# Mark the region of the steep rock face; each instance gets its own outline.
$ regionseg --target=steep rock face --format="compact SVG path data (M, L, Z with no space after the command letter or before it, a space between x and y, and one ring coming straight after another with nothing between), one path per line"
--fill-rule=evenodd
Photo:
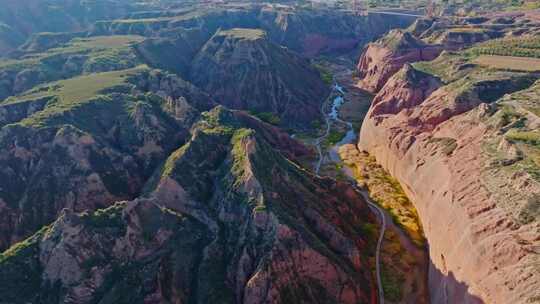
M375 97L372 102L370 114L370 118L382 117L386 114L396 114L405 109L413 108L421 103L432 93L442 85L441 81L437 78L425 73L415 70L410 64L406 64L401 70L393 76L392 81L389 81Z
M523 16L517 15L510 18L511 23L503 25L497 24L497 18L490 17L482 18L478 21L473 18L468 19L434 18L418 18L407 30L392 30L375 42L371 43L366 46L357 66L357 73L360 78L359 85L364 89L376 94L385 84L392 75L401 69L404 64L422 61L430 61L434 59L443 51L456 51L481 42L501 37L518 35L533 34L538 31L538 24L528 24L523 27Z
M537 300L540 281L535 263L538 253L534 248L540 244L538 214L529 207L540 192L540 185L537 178L538 165L523 165L538 155L534 147L518 141L511 145L499 144L508 134L508 130L519 123L521 128L531 130L538 129L537 117L527 112L520 103L530 99L511 93L529 87L536 77L522 73L487 73L481 70L466 77L454 80L449 84L443 86L437 78L406 66L392 77L376 97L361 130L359 148L368 152L394 176L398 179L418 210L428 240L432 265L429 277L432 303L529 303ZM517 95L513 102L506 101L505 94ZM528 94L538 94L538 86L534 86ZM489 152L493 145L503 152Z
M368 44L363 53L358 64L357 69L359 76L362 80L358 83L362 88L370 92L378 92L384 85L389 78L400 69L406 63L428 60L432 60L438 56L443 49L439 46L431 46L416 38L411 33L400 30L393 30L384 37L373 43Z
M175 38L167 37L149 38L138 44L135 47L141 58L150 65L157 68L169 70L185 78L189 77L189 72L192 61L200 49L211 37L213 33L209 28L202 27L192 28L187 29L179 28L173 31Z
M470 45L481 42L491 39L500 37L503 35L497 31L489 30L479 30L464 31L459 29L455 30L449 29L451 30L444 30L438 33L433 34L429 39L437 43L443 45L445 49L449 50L453 50L461 48Z
M510 29L503 27L494 27L489 25L491 18L486 18L479 23L472 19L467 19L457 20L442 18L423 18L417 20L408 30L415 36L431 44L437 44L442 46L447 50L456 50L479 42L503 36L505 31Z
M118 203L109 208L95 212L77 214L64 210L52 225L0 255L0 295L9 302L72 303L117 303L121 302L170 303L372 303L376 293L363 251L367 242L360 226L374 221L363 199L348 185L327 179L321 179L300 168L284 156L296 157L302 146L296 142L280 143L277 138L279 131L245 114L218 108L202 115L203 119L195 126L191 140L184 146L173 153L148 184L146 194L132 201ZM269 142L278 142L276 146L270 147ZM26 280L16 280L24 275Z
M65 90L77 89L77 81L51 85L47 90L53 95L32 99L15 100L0 105L0 141L3 148L0 154L0 203L0 213L2 217L0 248L3 249L37 231L40 227L53 221L63 208L77 211L90 210L105 207L120 199L130 199L136 196L157 165L185 140L192 122L198 117L200 111L209 109L213 104L210 98L199 90L175 76L158 71L142 70L131 76L122 85L104 88L100 91L90 94L87 99L78 96L72 101L60 91L56 92L54 88ZM111 74L97 74L81 79L83 83L92 85Z
M345 53L355 49L360 46L379 37L391 29L407 27L414 21L414 17L400 16L390 16L379 14L371 14L367 16L361 16L348 12L341 12L333 10L298 10L263 7L258 16L262 28L268 32L270 39L308 57L331 53Z
M304 126L320 116L320 105L329 91L328 87L321 79L318 72L310 66L308 61L268 41L266 33L260 30L248 29L233 29L226 31L220 31L206 43L194 60L192 66L190 79L194 84L211 93L217 102L234 109L242 109L260 113L269 112L279 116L285 125L292 126Z
M286 47L305 56L310 57L324 54L347 53L395 28L404 28L413 23L416 17L378 14L374 14L367 16L359 16L351 12L329 9L314 10L280 4L276 5L250 3L246 3L240 7L208 7L200 8L195 15L193 12L172 12L162 11L151 15L147 18L103 21L97 22L91 31L91 35L132 34L151 36L171 37L179 32L204 30L211 35L219 29L226 30L234 28L261 28L267 32L270 40L275 43Z

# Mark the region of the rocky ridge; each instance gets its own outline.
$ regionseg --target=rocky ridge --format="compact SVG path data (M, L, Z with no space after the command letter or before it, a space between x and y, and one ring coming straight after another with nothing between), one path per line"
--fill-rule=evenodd
M114 19L127 16L138 11L149 10L156 7L151 2L141 1L136 4L130 1L121 0L101 1L57 0L31 0L25 1L7 0L3 2L3 9L0 13L0 47L1 57L23 45L26 40L36 33L41 32L57 33L58 32L73 32L85 30L95 21L100 20Z
M535 35L540 29L540 23L531 21L527 14L518 14L510 18L505 25L497 24L500 17L496 15L477 19L473 18L462 18L458 19L444 18L421 18L417 20L406 30L393 30L378 40L366 46L360 58L357 68L357 73L360 79L359 86L369 92L376 93L384 86L387 81L407 63L422 61L430 61L434 59L443 51L450 51L459 50L481 42L491 40L496 38L511 37L523 35Z
M329 91L327 87L321 79L317 70L309 65L306 60L268 41L266 33L260 30L248 29L232 29L216 33L203 47L195 58L192 64L190 78L194 84L206 91L211 92L215 99L220 103L234 109L245 109L257 113L276 113L288 127L307 125L314 120L320 118L320 109L321 97L328 95Z
M390 28L411 24L411 17L359 17L347 12L313 11L285 6L249 5L245 7L177 8L141 11L152 7L141 1L133 11L130 3L111 1L107 5L127 5L116 12L124 16L104 14L97 23L81 14L69 20L55 19L60 27L71 32L34 33L33 25L17 43L9 46L8 58L0 60L0 143L4 148L0 154L0 217L0 250L0 303L117 303L121 302L170 303L265 303L269 302L376 303L377 289L368 257L375 221L361 196L345 183L318 177L298 166L298 160L311 152L276 127L262 121L304 129L316 118L327 87L305 57L349 52ZM24 3L34 13L46 14L54 1ZM231 96L248 96L240 106L221 99L219 85ZM276 90L236 90L237 85L271 84ZM252 112L257 117L219 107L211 111L219 102ZM223 70L242 71L247 66L257 74L219 73ZM202 65L210 60L217 63L210 72ZM206 88L200 79L206 79L218 88ZM222 75L221 83L209 76L211 72ZM65 1L66 8L77 10L72 1ZM301 86L295 79L308 79L308 85ZM9 10L18 6L12 1Z
M139 68L120 72L110 72L64 81L48 86L43 96L33 92L28 93L30 97L1 104L0 139L4 148L0 157L2 164L0 194L2 203L0 210L3 216L1 245L3 249L14 242L26 237L54 219L62 209L68 208L75 211L92 210L110 205L116 200L134 198L157 164L186 139L190 126L202 110L210 109L214 104L209 96L175 76L146 68ZM83 98L84 92L80 85L98 85L97 92L88 92L88 99ZM113 83L99 87L103 77Z
M76 214L66 209L53 224L44 228L31 238L0 255L0 272L8 281L2 282L0 289L4 299L14 303L32 302L101 303L135 302L158 303L164 302L285 303L304 301L323 303L369 303L376 293L363 252L366 241L361 230L362 223L374 221L362 197L347 185L328 179L320 179L300 168L283 155L293 157L303 150L298 144L277 141L272 127L244 114L217 108L205 114L195 127L189 142L171 154L161 169L157 171L147 185L145 194L131 201L118 203L101 211ZM272 141L280 143L274 148L269 147ZM201 155L201 148L212 153ZM26 276L24 280L15 280L20 275Z

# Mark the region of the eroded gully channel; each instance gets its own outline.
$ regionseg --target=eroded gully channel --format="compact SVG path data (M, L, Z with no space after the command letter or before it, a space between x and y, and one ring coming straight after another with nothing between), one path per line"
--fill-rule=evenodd
M333 90L321 107L321 113L323 114L325 122L325 132L315 140L314 144L318 154L318 158L314 168L316 174L319 175L323 164L327 162L338 164L344 164L339 154L339 148L344 145L353 144L357 141L357 133L354 128L352 123L344 120L339 117L339 108L346 102L344 89L340 85L338 80L334 79L334 83ZM379 303L385 304L385 300L381 274L381 253L386 231L390 229L396 233L401 243L405 249L415 255L418 255L418 249L404 231L397 226L393 221L391 215L384 209L380 207L371 199L367 190L363 189L358 186L352 170L346 166L340 166L340 169L350 181L355 190L364 198L372 212L376 215L380 225L379 234L375 254L376 278L378 287ZM323 149L322 144L329 135L333 123L343 124L347 126L347 130L346 134L339 142L332 146L326 151Z

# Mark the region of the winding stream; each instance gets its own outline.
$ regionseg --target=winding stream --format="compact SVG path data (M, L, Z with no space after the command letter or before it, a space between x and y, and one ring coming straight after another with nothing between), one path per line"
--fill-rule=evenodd
M315 172L318 176L324 159L324 155L321 144L328 136L330 132L332 121L342 123L347 125L349 129L344 137L328 151L331 161L340 163L341 159L338 152L342 145L353 143L356 139L356 135L352 123L339 119L339 109L345 101L343 97L344 93L343 88L336 82L328 99L321 105L321 112L325 119L326 126L325 133L320 137L316 139L315 144L319 157L315 167ZM381 224L381 227L376 249L376 276L378 288L379 303L384 304L384 291L382 286L380 254L387 225L386 216L383 210L370 199L368 192L357 187L352 171L345 167L341 170L349 177L353 184L354 189L360 193L372 211L377 214ZM325 112L325 108L330 98L337 92L338 96L334 97L330 113Z

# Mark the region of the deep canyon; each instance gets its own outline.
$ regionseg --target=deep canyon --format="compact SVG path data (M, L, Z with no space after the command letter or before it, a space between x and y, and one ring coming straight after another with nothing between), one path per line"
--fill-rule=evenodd
M344 3L269 2L95 1L63 0L7 1L0 15L0 303L344 303L523 304L540 302L540 10L485 0L466 4L444 3L433 12L427 2L402 3L400 8L375 1L368 10Z

